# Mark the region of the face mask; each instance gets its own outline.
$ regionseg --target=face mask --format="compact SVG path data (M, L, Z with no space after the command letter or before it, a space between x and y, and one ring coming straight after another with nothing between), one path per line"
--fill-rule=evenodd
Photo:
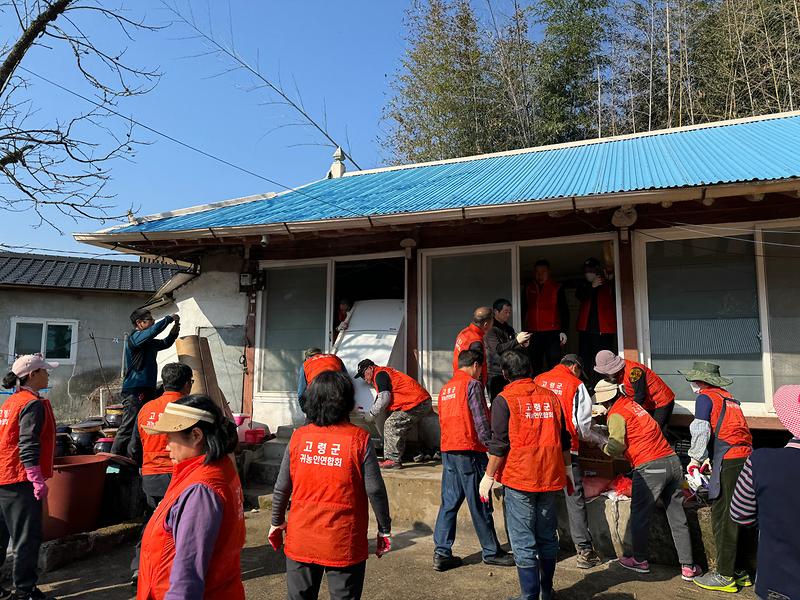
M585 275L586 280L590 283L594 282L597 278L597 274L593 272L586 272Z
M692 390L693 393L698 394L699 394L702 388L701 388L700 384L699 384L695 382L690 382L690 386Z

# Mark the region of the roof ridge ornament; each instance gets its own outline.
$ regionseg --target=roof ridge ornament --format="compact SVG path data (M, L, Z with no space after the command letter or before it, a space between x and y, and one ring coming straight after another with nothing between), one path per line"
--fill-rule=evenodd
M341 147L337 147L333 155L334 161L329 170L326 176L327 179L338 178L342 177L346 171L346 166L344 162L345 155Z

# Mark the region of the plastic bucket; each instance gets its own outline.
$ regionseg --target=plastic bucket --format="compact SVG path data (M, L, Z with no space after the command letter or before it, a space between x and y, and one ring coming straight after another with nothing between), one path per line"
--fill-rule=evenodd
M262 442L266 436L266 430L262 428L248 429L245 434L245 442L247 443L256 444Z
M94 530L97 526L103 497L107 458L102 456L82 455L55 458L53 477L47 481L49 492L43 507L43 537L45 541L55 539L77 533Z

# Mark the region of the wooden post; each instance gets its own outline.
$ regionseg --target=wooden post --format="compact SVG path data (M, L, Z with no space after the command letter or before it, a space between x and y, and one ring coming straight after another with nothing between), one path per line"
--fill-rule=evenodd
M418 322L418 288L417 283L418 273L417 248L406 248L410 255L406 260L406 304L405 308L406 370L408 375L415 379L419 379Z
M619 263L617 270L620 287L620 302L622 318L623 338L620 342L624 357L629 360L639 361L639 353L636 320L636 299L634 287L633 269L633 253L630 233L626 232L625 239L618 235Z
M255 384L255 348L257 342L255 338L256 328L256 304L257 292L251 292L247 294L248 305L245 326L245 342L244 353L245 361L243 377L243 386L242 413L253 417L253 400Z

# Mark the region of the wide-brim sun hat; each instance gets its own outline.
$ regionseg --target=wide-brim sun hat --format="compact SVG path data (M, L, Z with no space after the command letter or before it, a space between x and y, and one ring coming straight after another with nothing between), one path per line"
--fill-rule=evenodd
M597 373L605 375L612 375L624 369L625 365L625 361L623 358L608 350L603 350L598 352L595 359L595 365L594 369Z
M174 432L183 431L190 428L201 421L211 423L215 423L215 417L211 412L185 405L176 403L168 403L165 407L164 411L153 425L142 427L147 433L156 434L170 433Z
M45 360L41 353L25 355L16 358L10 370L20 379L29 375L35 371L42 369L49 370L55 369L59 366L59 362L49 362Z
M595 404L602 404L612 400L619 394L619 388L618 384L603 380L598 382L594 389L594 393L592 399Z
M800 385L783 385L774 393L773 400L773 404L777 417L786 429L796 438L800 438Z
M726 387L732 384L734 380L721 376L720 366L713 363L701 361L694 362L691 370L685 371L677 371L681 374L690 382L703 382L716 387Z

